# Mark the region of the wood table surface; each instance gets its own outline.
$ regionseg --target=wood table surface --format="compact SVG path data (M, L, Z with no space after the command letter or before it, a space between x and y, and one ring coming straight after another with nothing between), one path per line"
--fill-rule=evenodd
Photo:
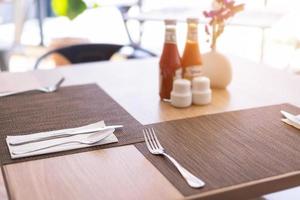
M158 59L153 59L107 62L83 64L38 73L46 78L48 73L58 72L66 77L65 85L73 85L89 83L96 83L101 87L142 124L149 124L164 121L214 113L288 102L300 107L300 93L298 87L300 83L300 77L295 75L274 69L242 59L234 57L230 57L233 67L233 81L226 90L213 90L213 102L207 106L194 106L184 109L175 109L168 104L159 100L158 91ZM4 166L7 182L12 199L90 199L96 196L103 199L182 199L180 192L165 179L156 168L143 157L133 145L122 147L70 155L9 165ZM300 199L300 189L297 188L263 197L269 199L291 199ZM0 82L5 76L6 80L15 75L10 73L1 73ZM22 76L32 76L35 72L26 72Z
M4 174L0 173L0 199L3 200L7 200L8 198L6 189L3 177L3 175Z

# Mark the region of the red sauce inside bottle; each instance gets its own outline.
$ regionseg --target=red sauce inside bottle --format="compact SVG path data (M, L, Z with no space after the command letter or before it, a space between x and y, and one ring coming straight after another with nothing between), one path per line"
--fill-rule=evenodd
M181 75L181 59L178 50L176 42L176 36L175 27L170 29L166 28L166 32L165 41L162 54L160 60L159 64L160 66L160 96L161 100L166 99L170 99L170 94L172 90L173 82L175 76ZM176 24L172 24L170 25L174 25Z

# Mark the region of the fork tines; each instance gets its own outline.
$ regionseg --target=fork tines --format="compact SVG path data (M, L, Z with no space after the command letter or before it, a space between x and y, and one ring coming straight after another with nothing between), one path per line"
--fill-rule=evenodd
M158 150L163 150L163 148L160 143L155 133L154 128L147 128L143 130L143 132L146 144L150 152L153 153L153 151Z

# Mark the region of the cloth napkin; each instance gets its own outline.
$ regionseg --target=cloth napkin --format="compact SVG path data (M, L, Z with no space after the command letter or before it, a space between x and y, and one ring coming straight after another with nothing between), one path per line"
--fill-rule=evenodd
M36 148L37 146L50 145L59 141L60 142L64 142L73 141L76 136L78 139L78 135L71 136L67 137L53 139L36 142L29 143L21 145L10 145L10 141L25 138L31 138L33 139L42 136L52 135L50 134L54 132L52 131L48 131L50 132L44 132L25 135L11 136L7 136L6 140L7 146L8 146L11 158L13 159L32 156L52 153L70 150L83 148L88 147L101 145L105 144L118 142L118 141L117 137L113 134L105 138L97 143L91 145L75 143L71 143L45 149L29 153L21 154L14 154L11 152L20 150ZM64 129L64 131L72 130L76 129L77 130L83 130L87 128L105 127L105 125L104 121L101 121L96 123L85 126L74 128L68 129ZM91 134L95 134L95 131L94 133L86 134L82 134L82 137L87 137ZM114 129L107 129L109 130L105 130L105 132L114 132Z
M0 79L1 85L0 92L10 92L15 91L13 92L28 90L34 89L51 85L53 85L59 81L63 76L59 72L53 71L35 70L37 71L30 72L18 73L10 74L4 73L0 73ZM18 82L27 83L25 84L15 84Z
M292 126L298 129L300 129L300 124L293 122L285 118L284 119L280 119L287 124Z

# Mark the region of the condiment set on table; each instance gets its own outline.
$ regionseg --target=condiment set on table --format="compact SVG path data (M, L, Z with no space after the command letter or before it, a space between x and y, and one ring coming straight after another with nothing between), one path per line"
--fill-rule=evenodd
M210 103L211 101L211 97L210 80L206 77L197 77L192 80L192 86L190 81L185 79L178 79L173 82L173 89L171 93L171 98L170 100L172 105L176 107L187 107L191 105L191 104L198 105L205 105Z
M180 57L176 42L176 20L165 20L165 41L163 51L160 60L160 99L170 101L172 106L181 108L190 106L191 104L200 105L205 105L211 103L211 98L210 79L204 76L202 72L203 63L199 48L198 39L198 18L187 18L188 30L187 40L182 58Z

